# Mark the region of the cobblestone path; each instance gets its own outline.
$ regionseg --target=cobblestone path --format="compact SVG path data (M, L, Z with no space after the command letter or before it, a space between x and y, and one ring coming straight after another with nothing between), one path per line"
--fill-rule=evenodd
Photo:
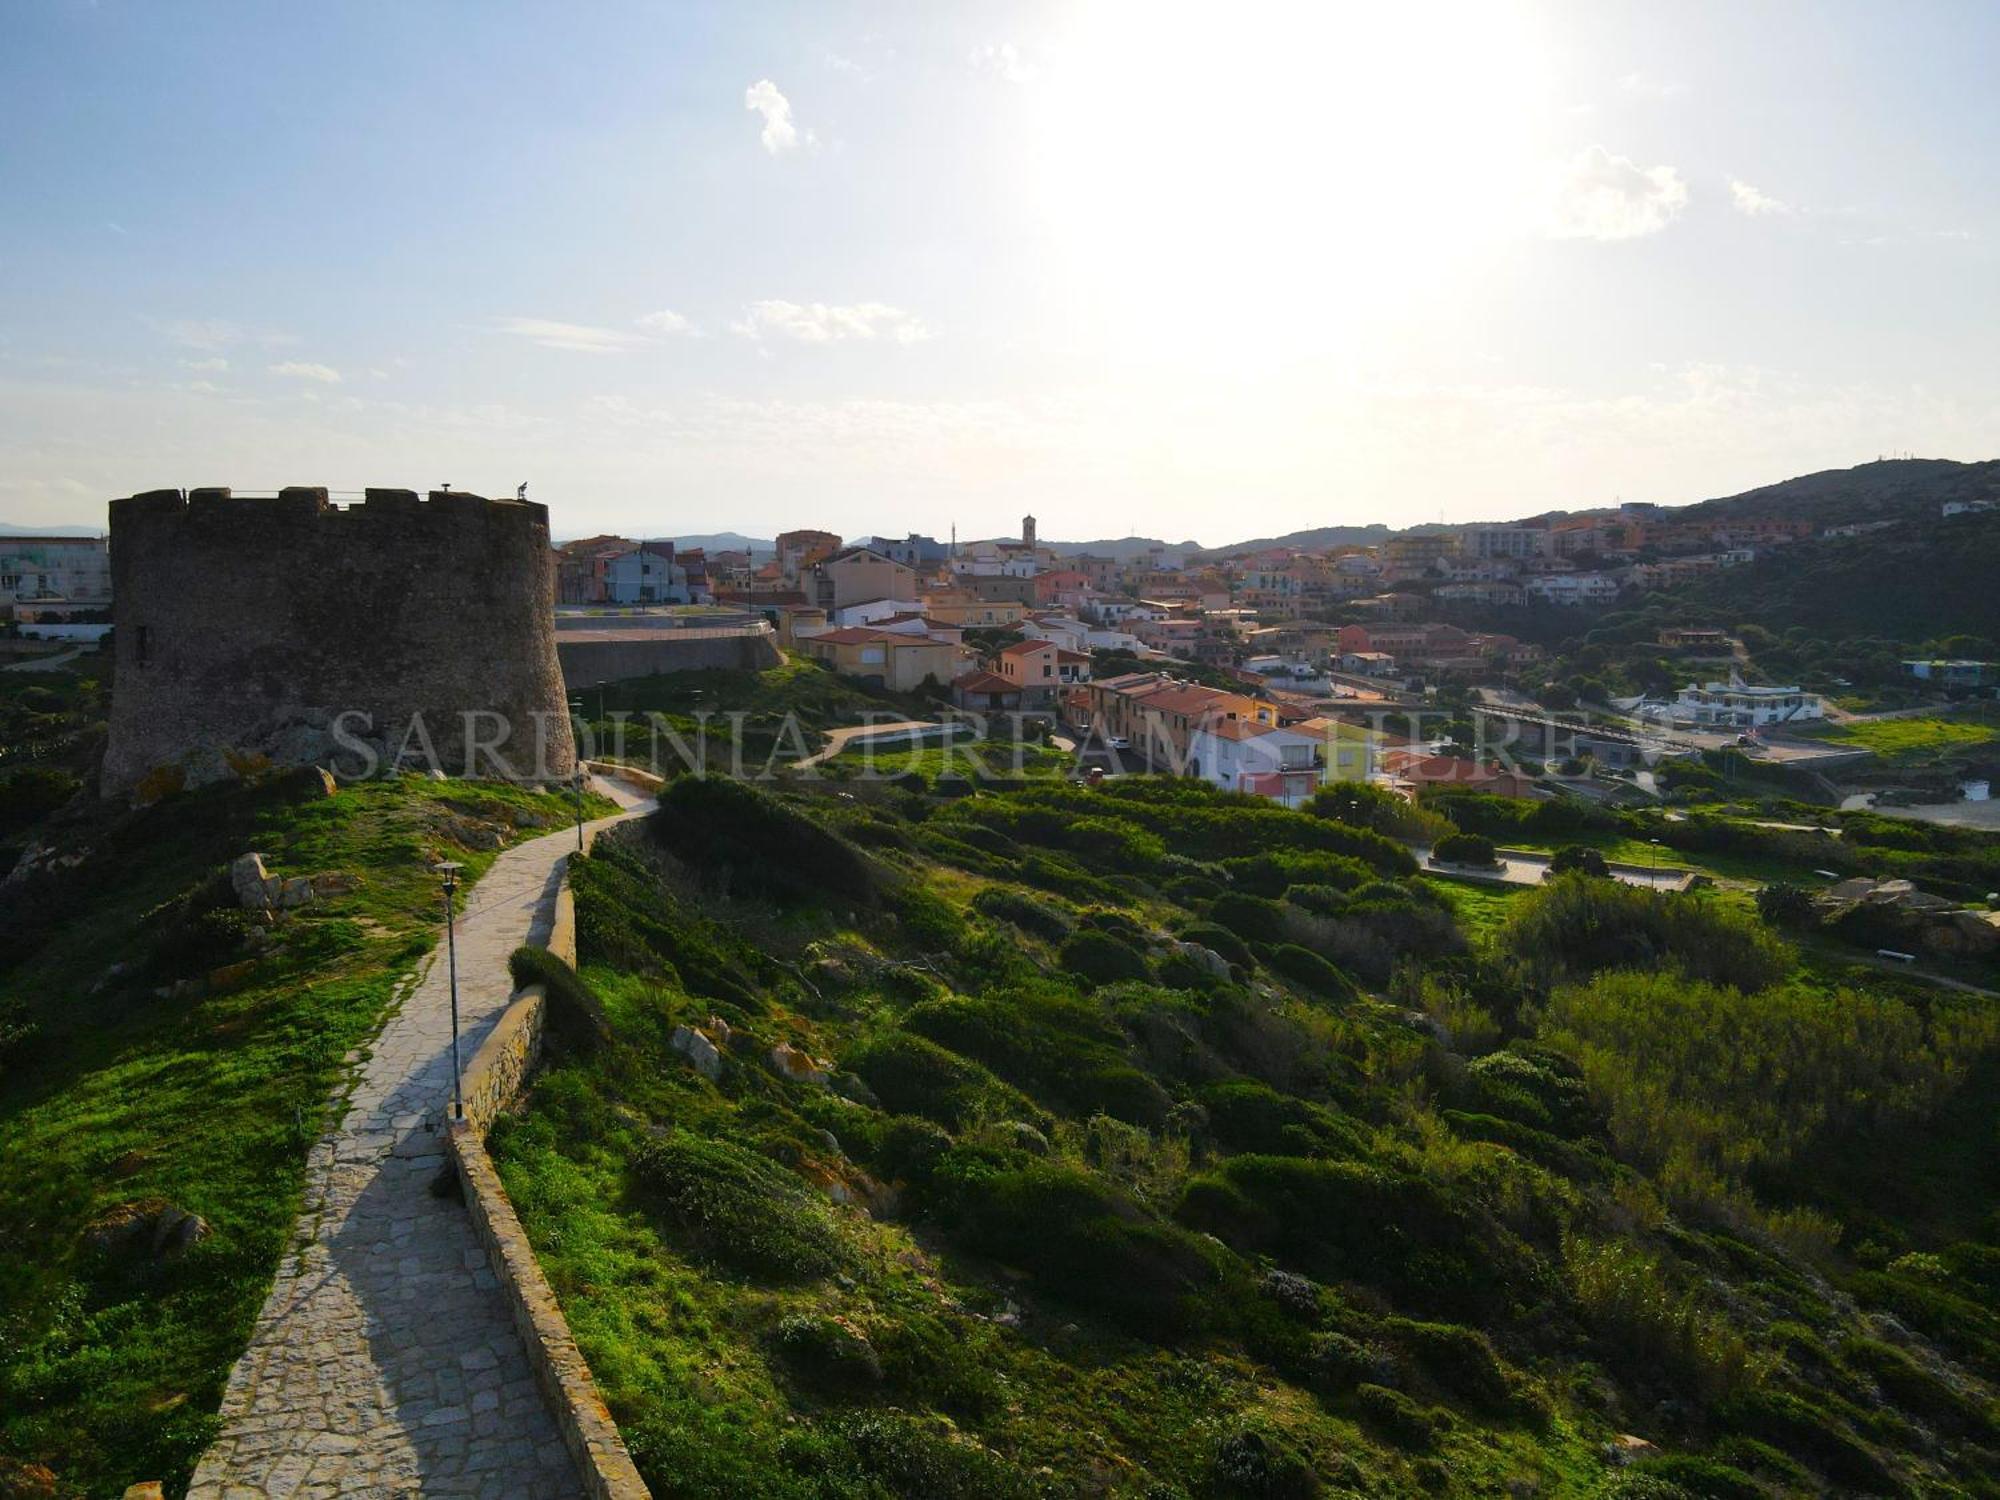
M461 1201L431 1192L447 1162L442 1134L451 1088L449 990L441 937L431 965L384 1028L358 1076L343 1123L312 1150L302 1219L244 1355L232 1371L220 1410L221 1432L195 1469L189 1500L241 1500L245 1497L443 1495L519 1500L580 1496L583 1490L528 1365L505 1300ZM576 848L571 830L529 841L501 854L470 892L457 928L462 1057L469 1061L512 993L506 958L521 943L548 930L562 857ZM623 787L599 782L632 816L638 800Z

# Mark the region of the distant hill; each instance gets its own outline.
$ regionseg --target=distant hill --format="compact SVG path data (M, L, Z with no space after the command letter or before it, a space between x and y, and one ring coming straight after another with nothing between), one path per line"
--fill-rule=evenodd
M1318 550L1342 546L1370 546L1379 544L1393 534L1392 529L1381 522L1360 526L1330 526L1296 531L1278 536L1243 541L1208 550L1209 555L1226 556L1275 548Z
M1182 555L1203 550L1198 542L1187 540L1176 543L1141 537L1129 537L1121 539L1105 539L1081 542L1052 542L1045 543L1059 555L1068 556L1086 553L1096 556L1109 556L1122 563L1144 559L1154 548L1168 554Z
M1942 503L1955 500L2000 499L2000 460L1966 463L1935 459L1882 460L1849 468L1815 472L1723 498L1712 499L1676 509L1676 519L1704 519L1741 516L1809 519L1824 525L1921 516L1938 519Z
M736 532L723 532L707 534L675 536L670 539L678 549L699 548L710 550L738 550L761 554L775 554L775 540L750 537Z
M27 526L4 522L0 522L0 535L13 535L95 537L102 535L105 529L100 526L62 525Z

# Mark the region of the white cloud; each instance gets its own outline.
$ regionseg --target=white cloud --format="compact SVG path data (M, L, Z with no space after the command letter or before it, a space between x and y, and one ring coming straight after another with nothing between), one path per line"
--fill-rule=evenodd
M216 353L227 347L245 344L276 348L297 343L293 334L274 329L247 325L231 319L215 318L161 318L142 315L140 320L157 334L175 344L204 353Z
M341 384L342 377L339 371L323 363L288 361L267 366L268 372L283 377L325 384Z
M1790 215L1795 211L1790 204L1764 193L1747 182L1732 178L1729 184L1734 207L1743 214L1753 217Z
M913 315L892 306L873 302L847 305L803 304L781 300L760 300L749 305L742 320L732 325L733 330L746 338L761 339L768 335L806 343L827 343L849 339L868 340L883 338L906 344L918 342L928 337L928 331Z
M987 43L975 48L970 55L970 63L974 70L1016 84L1023 84L1031 81L1038 75L1039 69L1025 60L1012 42Z
M1647 236L1664 228L1685 208L1690 198L1687 184L1675 168L1665 165L1642 168L1628 158L1613 155L1600 145L1591 145L1557 171L1554 181L1547 231L1554 237L1613 241Z
M499 331L527 339L541 347L572 352L599 353L621 353L644 345L649 341L641 334L614 329L554 320L526 317L502 318L498 324Z
M649 333L666 336L679 335L692 335L698 332L688 318L682 314L668 309L662 309L635 319L635 326Z
M747 88L745 94L745 108L761 115L764 123L760 136L764 148L774 156L799 145L799 132L793 121L790 102L770 79L763 79ZM806 139L811 142L809 131Z
M218 356L194 360L184 360L180 361L183 368L192 372L207 373L226 371L230 366L227 358Z

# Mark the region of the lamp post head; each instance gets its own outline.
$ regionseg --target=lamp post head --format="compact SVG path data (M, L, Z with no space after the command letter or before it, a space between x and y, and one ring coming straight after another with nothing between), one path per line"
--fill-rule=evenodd
M446 860L437 862L432 868L440 877L444 891L448 894L455 889L458 872L464 868L460 862Z

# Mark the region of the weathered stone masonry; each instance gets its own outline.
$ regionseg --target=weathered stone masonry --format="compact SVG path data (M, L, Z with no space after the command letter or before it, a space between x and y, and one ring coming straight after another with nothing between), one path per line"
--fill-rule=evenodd
M128 791L155 773L192 782L213 778L232 762L325 763L338 754L355 770L359 757L341 752L330 735L337 715L352 712L350 730L389 751L417 746L408 733L418 714L445 771L566 776L574 770L574 750L553 628L554 580L546 506L463 493L370 489L357 506L330 505L324 489L290 488L274 498L234 497L227 489L149 492L110 503L116 679L102 787L108 796ZM468 767L468 714L475 741L501 740L502 767L483 753Z

